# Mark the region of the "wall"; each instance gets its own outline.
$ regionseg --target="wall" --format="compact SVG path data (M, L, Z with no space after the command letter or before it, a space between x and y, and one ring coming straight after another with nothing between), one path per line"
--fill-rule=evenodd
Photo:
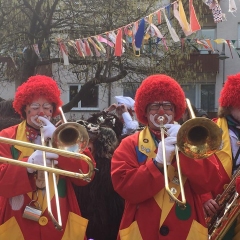
M72 73L70 69L66 66L55 64L53 64L53 78L59 82L60 83L61 93L61 98L64 104L68 103L69 101L69 85L72 84L78 84L84 79L78 79L76 75ZM103 84L99 86L99 105L97 110L90 110L86 111L80 110L71 110L71 112L65 114L67 119L80 119L82 118L87 119L91 114L92 113L99 111L101 111L109 106L109 94L108 85L104 84ZM114 96L121 95L122 95L122 91L123 91L119 83L113 83L111 84L110 95L110 102L113 103L115 102ZM92 76L89 76L90 80Z
M14 99L13 98L15 94L15 83L13 82L10 83L6 81L0 81L0 97L6 100L10 99Z
M240 2L239 0L235 0L237 11L237 12L232 13L236 16L234 16L229 12L228 11L229 5L229 1L221 1L220 4L222 10L226 15L227 20L217 24L217 38L222 38L226 40L237 40L238 36L238 23L240 23ZM236 73L240 72L240 59L234 49L232 47L231 49L233 56L233 58L231 57L231 53L227 44L225 46L225 53L228 57L230 57L225 60L225 75L223 78L223 62L224 61L220 60L220 65L219 74L217 75L216 82L216 97L215 101L216 103L216 107L218 107L218 102L219 94L222 88L223 84L223 80L225 81L228 75L236 74ZM220 54L222 50L222 44L217 44L217 48L219 52ZM234 45L237 46L237 43ZM240 51L237 52L240 54Z

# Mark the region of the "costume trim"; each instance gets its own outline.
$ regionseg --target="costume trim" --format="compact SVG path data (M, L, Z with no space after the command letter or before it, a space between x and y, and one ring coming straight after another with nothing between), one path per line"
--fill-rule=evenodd
M232 175L232 169L233 165L232 161L231 142L230 140L228 127L227 122L225 118L219 118L217 121L217 125L221 128L223 132L222 136L223 146L221 150L216 152L217 157L220 159L223 166L230 179L231 179Z

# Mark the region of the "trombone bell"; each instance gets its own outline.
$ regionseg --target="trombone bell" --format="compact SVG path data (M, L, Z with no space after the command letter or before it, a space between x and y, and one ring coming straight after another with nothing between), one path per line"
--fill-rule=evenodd
M71 152L76 152L81 153L88 145L89 138L88 133L84 126L74 122L68 122L64 123L58 127L55 130L51 140L52 146L54 148L60 149Z
M219 148L221 144L222 140L222 130L214 122L206 118L198 117L189 120L184 123L181 127L178 133L177 138L177 145L180 151L189 158L200 159L206 158L215 153Z

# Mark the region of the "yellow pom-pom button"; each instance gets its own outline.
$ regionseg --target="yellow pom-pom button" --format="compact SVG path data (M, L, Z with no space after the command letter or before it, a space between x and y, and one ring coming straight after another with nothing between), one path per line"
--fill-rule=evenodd
M38 221L41 226L43 226L47 225L48 221L47 217L43 216L42 215L39 219L39 221Z

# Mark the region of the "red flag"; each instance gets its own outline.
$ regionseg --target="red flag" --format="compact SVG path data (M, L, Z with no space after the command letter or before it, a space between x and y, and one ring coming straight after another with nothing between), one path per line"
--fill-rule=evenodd
M160 9L157 13L158 24L161 24L161 12Z
M78 54L80 55L78 56L84 57L81 47L80 42L82 40L76 40L75 42Z
M118 31L116 38L115 49L115 56L121 56L122 54L122 31L121 27Z
M84 40L85 46L86 56L92 56L91 48L90 47L87 40L86 39Z
M195 10L193 4L193 0L189 0L189 4L190 16L190 25L192 32L195 32L201 29L201 27L196 16Z

